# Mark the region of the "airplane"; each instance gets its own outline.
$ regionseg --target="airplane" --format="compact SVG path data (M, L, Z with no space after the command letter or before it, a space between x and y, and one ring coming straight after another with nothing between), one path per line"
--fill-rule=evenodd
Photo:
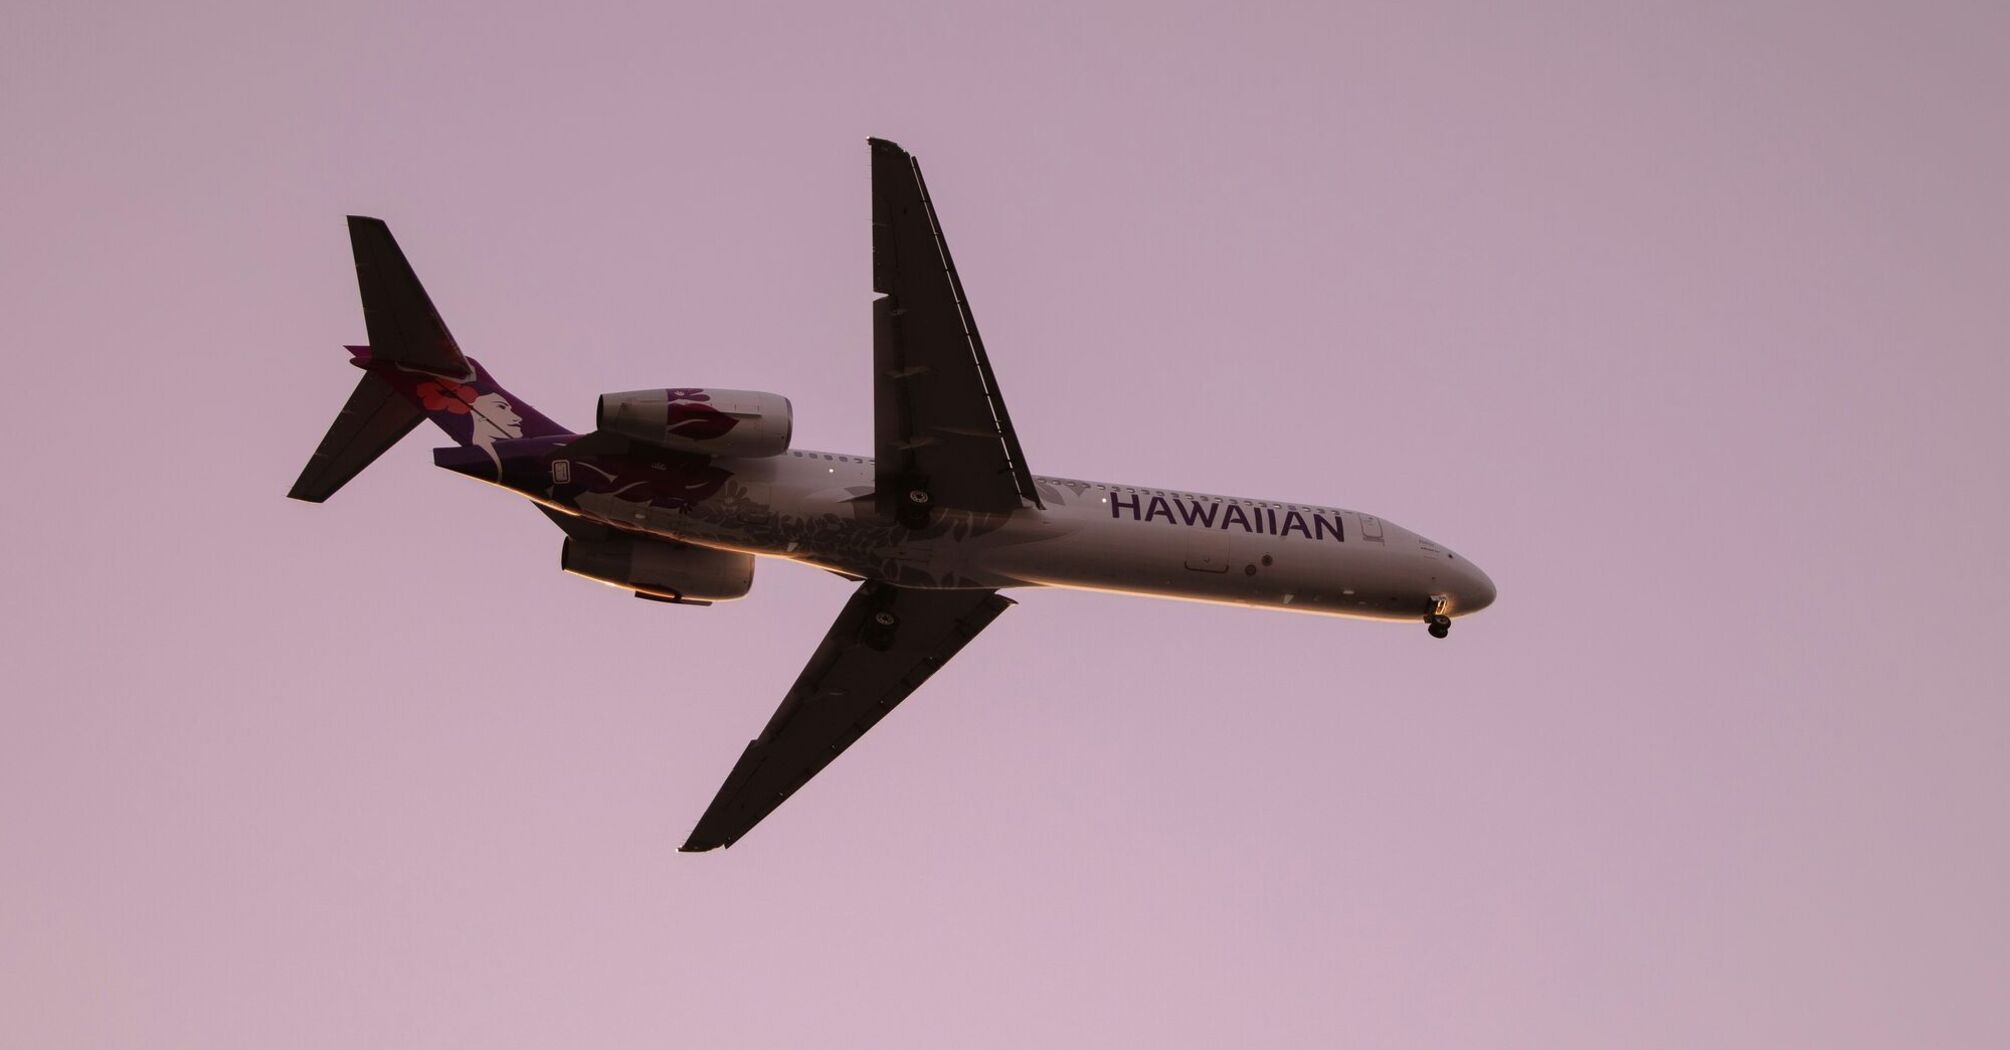
M383 220L348 218L368 343L347 348L363 376L287 495L322 503L425 419L456 442L434 452L436 465L527 497L562 530L561 569L656 602L702 606L747 595L756 556L806 563L858 585L759 736L750 742L681 848L688 853L732 846L900 703L1015 601L1002 592L1044 587L1127 593L1360 619L1425 623L1431 636L1446 638L1452 619L1488 608L1497 589L1480 567L1449 548L1374 515L1329 506L1035 475L1023 453L916 160L894 142L871 138L874 447L870 456L793 448L791 401L775 393L691 386L608 393L599 398L593 431L569 431L501 387L481 364L463 354Z

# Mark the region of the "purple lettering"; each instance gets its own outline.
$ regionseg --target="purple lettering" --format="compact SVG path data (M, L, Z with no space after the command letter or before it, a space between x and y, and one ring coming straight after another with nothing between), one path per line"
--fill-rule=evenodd
M1187 500L1176 504L1185 523L1190 526L1197 523L1202 527L1209 528L1213 527L1218 506L1212 503Z

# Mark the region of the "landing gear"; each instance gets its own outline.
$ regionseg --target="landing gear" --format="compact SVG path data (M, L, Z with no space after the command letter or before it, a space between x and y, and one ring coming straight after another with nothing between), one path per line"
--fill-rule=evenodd
M1447 596L1433 596L1432 612L1425 617L1429 633L1432 637L1442 639L1448 637L1451 620L1445 613L1448 603Z

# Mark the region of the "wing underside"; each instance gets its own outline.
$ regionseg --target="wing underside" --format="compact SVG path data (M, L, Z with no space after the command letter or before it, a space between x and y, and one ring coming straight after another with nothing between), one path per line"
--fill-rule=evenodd
M880 511L891 514L917 490L935 507L1005 513L1026 504L1041 505L920 171L913 157L891 141L872 139L871 143L873 203L873 284L882 297L874 303L875 435Z
M1013 602L993 591L911 590L869 580L855 592L758 738L750 743L681 849L703 851L733 844L826 766L910 694Z

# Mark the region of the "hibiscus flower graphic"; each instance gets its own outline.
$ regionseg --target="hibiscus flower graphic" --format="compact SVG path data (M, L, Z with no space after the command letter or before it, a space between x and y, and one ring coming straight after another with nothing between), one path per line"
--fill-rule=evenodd
M677 437L698 441L714 439L733 429L740 420L720 411L708 403L712 396L702 388L671 388L664 391L668 403L666 413L666 430Z
M721 412L707 404L682 401L668 405L666 427L667 433L691 440L707 440L719 437L735 427L740 420Z
M453 415L464 415L471 411L469 407L479 396L471 385L458 383L447 379L438 379L423 383L417 387L416 393L426 411L435 412L444 410Z

